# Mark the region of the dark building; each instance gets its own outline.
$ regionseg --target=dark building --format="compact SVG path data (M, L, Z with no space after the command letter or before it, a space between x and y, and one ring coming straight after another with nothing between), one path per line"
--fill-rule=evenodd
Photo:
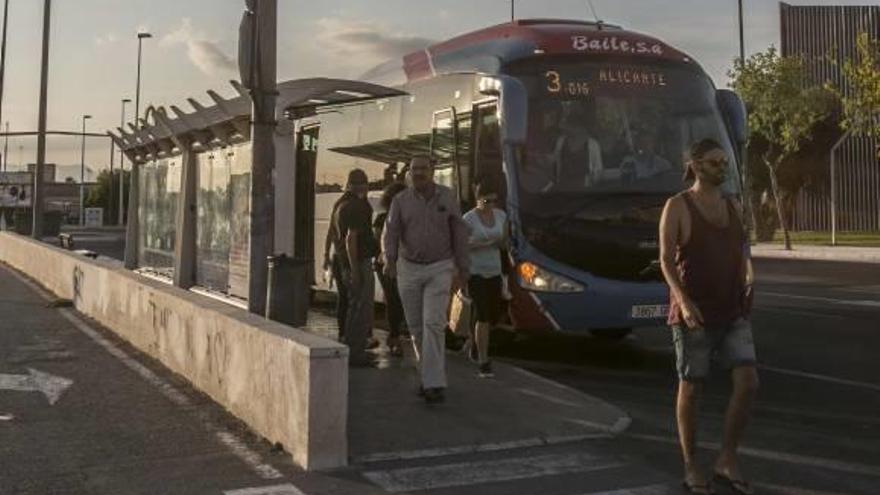
M845 94L850 90L844 79L842 68L843 61L857 57L856 40L859 33L867 33L874 39L880 39L880 6L803 6L780 3L781 39L781 54L787 56L804 56L810 84L821 85L829 82L842 89ZM860 138L849 138L834 152L837 163L837 229L843 231L880 231L880 162L877 158L877 142ZM792 224L793 230L831 230L830 185L825 191L803 191L800 195Z

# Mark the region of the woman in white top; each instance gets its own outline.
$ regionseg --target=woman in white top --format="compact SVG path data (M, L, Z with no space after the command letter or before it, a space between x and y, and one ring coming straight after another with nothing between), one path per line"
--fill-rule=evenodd
M490 330L499 320L503 306L502 295L502 277L501 250L506 242L507 220L505 212L493 206L497 198L497 193L486 181L475 186L475 195L477 199L477 206L462 216L470 229L469 243L470 251L471 275L468 281L468 291L472 299L476 323L474 342L478 351L479 377L493 377L491 363L488 356Z

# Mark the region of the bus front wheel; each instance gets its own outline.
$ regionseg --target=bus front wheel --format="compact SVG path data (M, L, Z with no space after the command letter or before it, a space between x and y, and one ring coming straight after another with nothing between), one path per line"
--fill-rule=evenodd
M611 341L618 341L623 339L631 333L633 329L627 328L613 328L611 329L596 329L589 331L593 336L599 339Z

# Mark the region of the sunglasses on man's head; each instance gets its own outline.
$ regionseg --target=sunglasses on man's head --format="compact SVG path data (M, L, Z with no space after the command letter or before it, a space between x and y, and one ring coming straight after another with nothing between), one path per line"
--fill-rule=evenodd
M711 165L715 167L726 167L728 164L728 160L725 158L715 158L713 159L703 159L699 160L699 161L708 165Z

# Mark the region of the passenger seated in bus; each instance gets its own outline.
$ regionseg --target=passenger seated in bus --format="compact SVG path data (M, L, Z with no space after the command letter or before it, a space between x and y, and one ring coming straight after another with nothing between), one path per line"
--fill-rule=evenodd
M601 146L590 130L587 120L583 118L577 110L571 109L561 127L562 133L557 142L555 153L556 158L554 180L554 184L549 187L554 190L572 190L576 191L591 187L606 179L603 174L604 170L602 159Z
M562 106L556 101L544 101L540 112L536 112L531 116L528 129L529 134L526 160L523 166L520 179L529 191L540 191L549 189L554 183L555 172L558 154L557 147L561 134Z
M548 163L552 162L555 158L556 149L561 132L561 126L563 111L559 103L552 101L544 103L543 112L534 126L530 126L530 131L535 133L528 142L533 143L533 152L539 160Z
M621 163L621 181L626 183L655 177L671 170L672 166L669 161L657 153L656 147L657 143L657 131L650 128L636 130L634 148L631 153L624 158Z

